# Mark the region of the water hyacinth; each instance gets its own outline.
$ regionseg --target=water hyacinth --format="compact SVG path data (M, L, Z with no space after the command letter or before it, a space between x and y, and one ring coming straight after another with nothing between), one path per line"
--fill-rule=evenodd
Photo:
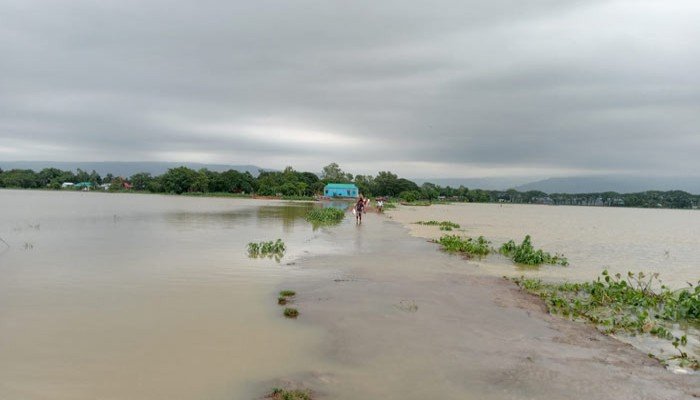
M283 256L286 249L285 245L281 239L277 239L276 241L252 242L248 243L247 248L249 257L254 258L267 257L279 259Z
M464 238L457 235L444 235L436 242L441 245L442 249L449 252L458 252L470 256L484 256L489 254L491 250L490 246L491 242L481 236L475 239L468 237Z
M568 265L568 260L562 255L558 254L552 255L540 249L535 249L531 242L531 237L528 234L519 246L512 240L505 243L500 247L499 252L504 255L511 258L516 263L529 265L552 264L556 264L564 266Z
M327 208L315 208L310 211L306 216L306 220L310 222L315 225L331 225L339 223L343 220L345 216L345 212L337 208L329 207Z
M536 279L517 278L513 281L523 289L542 298L551 313L575 319L586 319L594 324L605 333L629 332L635 334L648 334L669 340L678 351L677 355L668 358L665 362L673 361L682 366L696 369L700 369L700 361L691 357L681 348L687 344L687 337L683 335L679 337L673 335L670 328L677 323L700 324L700 283L681 289L673 290L659 283L658 273L650 274L628 272L625 277L619 273L612 275L606 270L594 281L579 283L548 284Z

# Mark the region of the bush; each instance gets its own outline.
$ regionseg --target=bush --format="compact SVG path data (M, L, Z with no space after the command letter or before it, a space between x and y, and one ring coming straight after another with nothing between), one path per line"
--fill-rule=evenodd
M568 265L568 260L562 255L558 254L552 255L540 249L535 249L531 243L531 236L527 234L522 243L518 245L512 240L505 243L500 247L499 252L511 258L514 262L527 265L554 264L558 264L564 266Z

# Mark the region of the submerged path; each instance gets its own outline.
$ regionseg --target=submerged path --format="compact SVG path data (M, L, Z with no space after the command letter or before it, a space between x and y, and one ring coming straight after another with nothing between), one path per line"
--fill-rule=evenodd
M590 326L548 315L538 299L521 292L511 283L500 278L478 275L474 266L459 257L442 254L435 245L409 235L401 225L375 215L369 215L360 228L346 223L328 231L341 243L347 244L349 254L318 257L299 261L299 268L326 272L320 280L292 280L286 284L299 292L296 304L302 314L298 322L322 326L328 333L323 351L329 360L328 366L290 379L316 391L320 398L339 399L688 399L700 397L700 375L674 375L657 362L632 347L600 333Z

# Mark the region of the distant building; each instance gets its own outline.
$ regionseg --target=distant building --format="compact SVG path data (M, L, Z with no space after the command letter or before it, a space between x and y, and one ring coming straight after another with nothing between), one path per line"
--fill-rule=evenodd
M86 190L88 190L92 189L93 185L93 183L91 182L80 182L72 186L75 188Z
M64 188L70 188L74 186L75 184L71 182L66 182L62 183L61 187Z
M358 187L354 184L336 183L330 183L325 186L324 191L324 197L342 197L355 198L359 196L359 191Z

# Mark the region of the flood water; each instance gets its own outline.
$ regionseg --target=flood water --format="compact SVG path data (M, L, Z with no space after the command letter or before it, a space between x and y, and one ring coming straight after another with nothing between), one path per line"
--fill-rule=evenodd
M524 274L551 280L594 280L604 269L625 274L629 271L659 272L664 283L674 287L687 286L687 282L696 283L700 278L700 210L641 209L627 208L547 206L534 205L464 204L457 203L447 205L434 205L427 207L402 207L400 211L388 213L396 220L408 227L414 235L429 238L436 238L445 233L435 227L412 224L417 221L440 220L449 220L460 224L463 231L451 232L475 237L481 235L492 241L495 247L511 239L519 243L527 234L531 235L533 245L551 253L562 253L568 258L570 265L565 268L557 266L544 266L537 268L516 266L503 257L492 255L483 260L471 260L479 267L479 271L487 274L512 276Z
M298 365L320 363L316 349L323 333L282 317L275 295L285 276L306 274L287 262L311 254L333 252L335 244L325 239L322 230L314 231L303 217L311 204L165 196L19 191L1 190L0 195L0 236L7 244L0 242L0 399L215 399L256 398L266 381L294 372ZM280 263L267 259L248 259L245 248L248 242L282 238L290 249Z
M505 281L473 273L523 272L497 257L476 264L443 253L433 244L406 234L405 227L370 212L360 226L350 216L337 227L316 230L302 218L313 204L218 198L0 190L0 239L0 274L0 399L52 400L113 399L157 400L164 399L258 399L272 387L290 381L319 390L321 399L548 399L687 398L700 392L700 380L672 376L641 353L583 327L551 320ZM697 246L698 213L676 211L455 205L400 210L386 215L402 222L445 218L462 224L466 234L487 236L495 242L530 233L536 245L567 254L572 264L569 268L548 267L526 272L546 276L582 277L595 274L604 260L613 269L645 263L679 282L700 278L692 255ZM247 242L283 239L289 250L281 260L247 258ZM302 311L298 320L285 319L276 301L279 289L298 290L295 306ZM415 234L440 235L409 223ZM629 385L630 374L639 380Z

